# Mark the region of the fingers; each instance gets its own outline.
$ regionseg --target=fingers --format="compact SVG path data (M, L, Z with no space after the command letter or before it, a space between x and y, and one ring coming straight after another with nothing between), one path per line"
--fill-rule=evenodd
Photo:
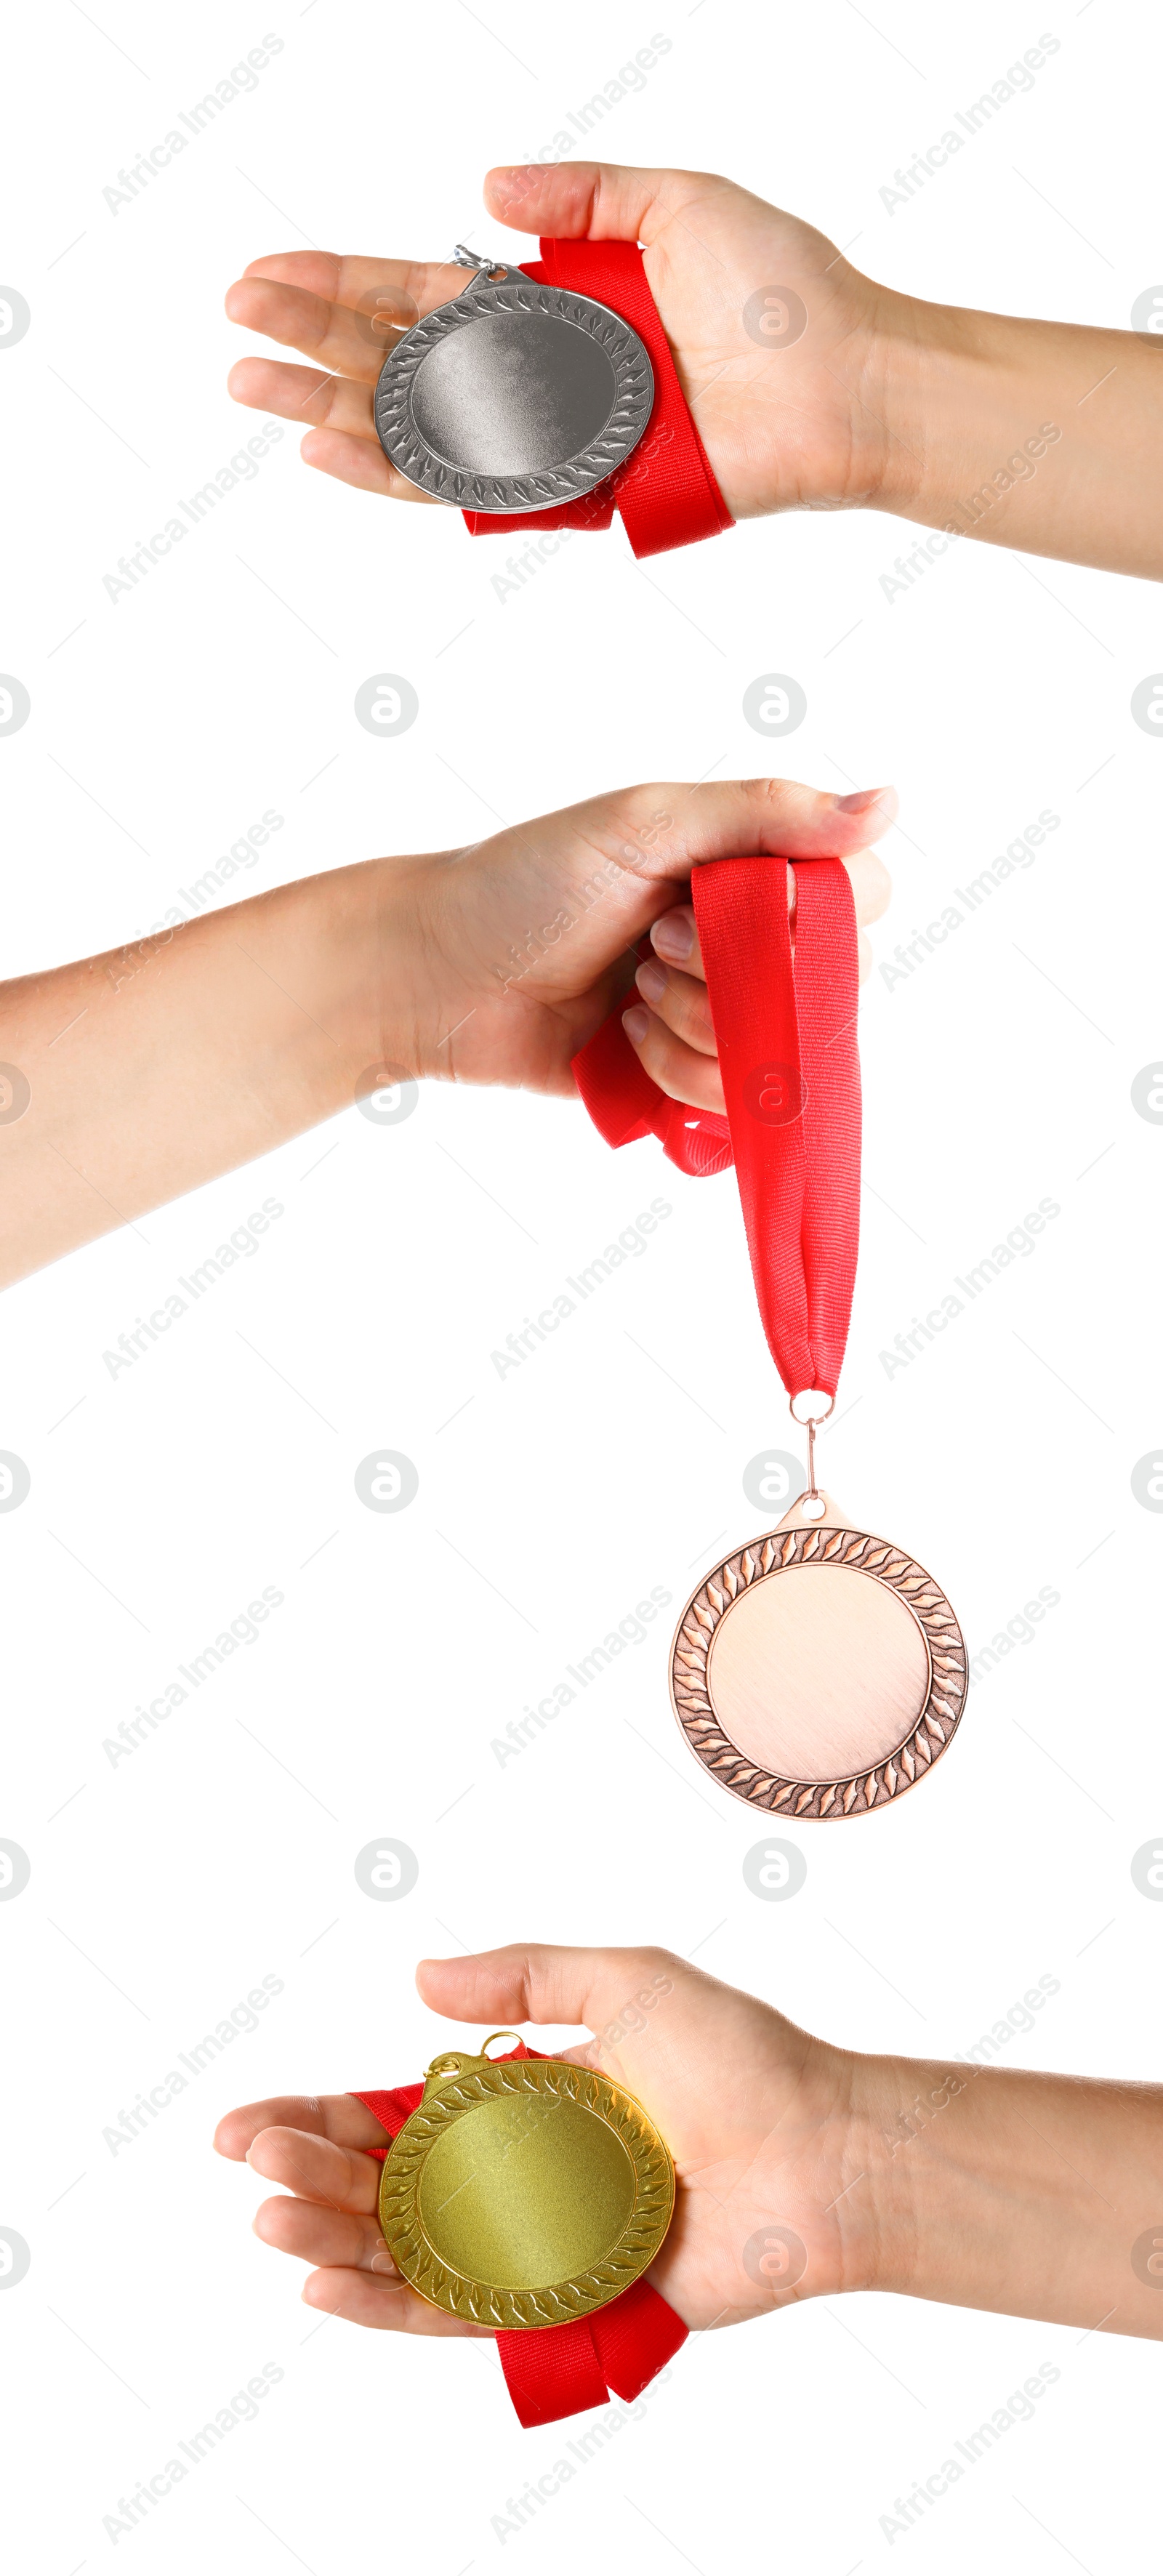
M328 368L370 385L376 382L388 350L403 324L392 306L366 317L299 287L288 286L265 277L249 275L230 288L225 301L228 318L268 338L295 347Z
M706 980L693 905L687 904L666 910L651 927L650 938L658 957L666 967L684 968L687 976ZM881 918L891 901L891 877L877 852L866 851L844 862L853 890L855 918L859 929ZM872 955L868 941L859 940L862 981ZM796 886L794 869L788 880L789 910L794 921ZM654 997L642 982L641 971L637 981L645 999L653 1002Z
M301 443L300 454L304 463L352 486L383 497L435 506L444 506L433 496L417 488L394 468L376 441L374 445L359 437L328 429L310 430Z
M352 2095L275 2097L240 2107L224 2115L214 2134L214 2150L232 2160L243 2161L259 2133L277 2128L330 2140L340 2147L363 2148L385 2144L385 2132L369 2110Z
M582 162L553 165L500 166L487 173L483 198L490 214L515 229L563 239L584 237L649 242L680 204L709 184L701 175Z
M398 333L463 289L468 272L455 264L378 261L311 252L276 255L255 261L226 293L226 313L234 323L300 349L328 367L373 384Z
M354 310L369 293L404 307L416 304L412 287L415 263L339 255L311 250L262 256L247 265L240 284L254 278L270 280L315 295L329 303L341 303Z
M651 927L650 938L659 958L669 965L688 967L692 974L703 976L703 970L696 922L692 903L668 909Z
M282 364L258 355L240 360L228 375L228 390L237 402L303 423L309 431L300 452L307 465L377 496L428 504L434 499L401 476L383 452L374 427L372 394L387 352L421 312L457 293L465 281L464 269L409 263L387 263L308 252L255 262L227 293L226 309L231 320L316 356L327 371Z
M598 2027L626 2009L636 1992L662 1971L675 1971L677 1964L667 1952L655 1949L576 1949L538 1945L514 1945L461 1959L425 1960L417 1968L416 1983L423 2000L442 2015L479 2026L490 2022L517 2027L524 2021Z
M690 978L668 975L661 993L656 994L644 981L651 968L640 968L635 981L650 1007L635 1003L623 1013L622 1026L645 1070L667 1096L697 1109L725 1114L725 1103L709 1009L703 1015L682 988L688 985L690 998L702 994L705 1006L706 987ZM858 933L858 980L863 985L871 970L873 955L865 933Z
M690 975L669 969L653 958L637 968L636 987L648 1008L637 1002L624 1012L622 1025L645 1070L667 1096L701 1110L723 1112L725 1104L707 990L699 965ZM698 958L697 939L692 944L693 957Z
M889 906L892 891L891 876L876 851L863 851L845 863L853 890L855 917L859 928L880 919ZM862 951L871 954L866 940L861 945Z
M325 427L378 444L373 416L371 387L344 377L301 366L289 365L261 356L249 356L236 362L227 376L227 390L237 403L315 428Z
M384 497L427 504L433 497L414 486L392 466L381 447L373 423L371 390L344 378L251 356L236 363L226 380L233 399L246 406L308 425L308 433L299 450L305 462L337 479Z
M725 1100L716 1056L696 1049L673 1034L662 1018L638 1005L623 1013L623 1028L647 1074L669 1098L702 1111L725 1112Z
M309 2273L301 2293L305 2304L352 2323L369 2328L433 2336L484 2337L491 2331L468 2323L428 2305L402 2283L356 2270L328 2268Z
M641 931L684 890L694 865L742 855L781 855L794 860L835 855L847 861L867 851L898 810L895 790L886 786L847 799L782 778L756 778L721 781L644 783L599 795L560 814L540 818L543 833L560 841L565 857L561 891L582 890L592 879L595 847L608 863L602 909L593 908L594 929ZM865 883L871 903L879 910L888 880L868 870ZM651 889L667 888L660 902L649 903Z
M304 2200L362 2214L374 2212L378 2203L380 2164L354 2147L343 2147L330 2140L289 2126L271 2126L258 2132L245 2158L257 2174L284 2187Z
M249 264L239 285L256 278L280 283L356 313L392 312L407 325L462 291L469 273L456 262L423 262L330 254L306 251L264 256Z
M645 1070L667 1097L700 1110L724 1112L725 1107L696 920L692 904L669 909L653 924L650 936L656 955L638 967L635 981L640 999L623 1013L623 1028ZM845 863L852 886L857 925L879 918L887 906L892 886L888 874L877 854L865 851ZM872 950L862 928L858 928L858 980L863 983L872 969ZM795 908L795 869L788 869L788 902L794 928Z
M760 779L695 783L647 783L599 795L559 813L543 816L522 827L521 843L530 853L533 874L540 872L539 899L550 892L579 920L579 935L569 954L579 978L610 968L628 943L641 938L661 912L683 902L694 865L740 855L837 856L846 861L868 851L878 832L896 814L895 790L874 788L852 801L789 780ZM862 897L871 912L881 909L888 883L877 865L866 870Z
M254 2171L284 2186L288 2194L262 2203L253 2221L255 2234L274 2249L316 2266L302 2287L304 2303L351 2322L381 2329L428 2334L481 2334L486 2332L431 2308L403 2283L381 2234L376 2216L381 2166L359 2147L383 2140L385 2134L372 2114L350 2096L284 2097L240 2108L222 2120L213 2142L220 2153L249 2161Z
M253 2230L263 2243L315 2266L355 2268L398 2280L399 2276L375 2216L323 2207L303 2198L281 2197L263 2202L254 2216Z
M896 817L898 801L894 787L873 788L844 799L790 780L758 778L681 786L649 785L627 790L616 800L617 820L629 843L639 842L638 865L644 875L673 875L679 854L689 865L739 855L781 855L791 859L831 856L847 859L867 850Z
M717 1050L706 984L697 973L685 974L665 966L655 957L640 964L636 974L637 991L649 1008L681 1042L701 1055L713 1057Z

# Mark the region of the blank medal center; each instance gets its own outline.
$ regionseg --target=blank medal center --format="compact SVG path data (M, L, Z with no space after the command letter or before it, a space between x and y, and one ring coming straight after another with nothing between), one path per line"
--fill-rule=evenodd
M746 1758L785 1779L832 1782L870 1768L896 1750L922 1713L929 1687L930 1664L923 1632L896 1592L857 1570L808 1563L763 1579L736 1597L715 1631L708 1661L711 1702L727 1736Z
M492 2287L532 2291L559 2283L603 2260L620 2240L636 2203L634 2163L615 2131L602 2120L567 2099L517 2095L490 2100L444 2129L425 2158L419 2189L419 2214L426 2238L439 2259L464 2276Z
M467 323L438 342L420 362L410 391L413 423L430 448L451 467L500 478L559 467L586 450L607 424L616 399L616 374L606 351L584 331L548 315L496 314Z

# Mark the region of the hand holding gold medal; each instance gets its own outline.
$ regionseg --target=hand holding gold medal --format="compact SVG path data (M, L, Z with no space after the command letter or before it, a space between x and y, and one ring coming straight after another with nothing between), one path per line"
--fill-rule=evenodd
M527 2426L640 2392L695 2330L763 2314L778 2299L839 2286L839 2219L829 2205L858 2172L842 2120L831 2125L827 2188L820 2193L820 2140L845 2092L833 2055L770 2009L658 1949L579 1952L536 1945L421 1966L416 1980L427 2003L459 2020L496 2008L519 2021L590 2025L595 2036L542 2057L507 2032L440 2053L422 2083L317 2100L300 2097L249 2106L221 2122L215 2145L297 2196L266 2201L254 2221L263 2240L319 2265L303 2288L308 2304L358 2323L424 2335L493 2335L515 2408ZM801 2251L786 2280L756 2246L776 2216ZM863 2221L853 2216L849 2266L855 2268Z
M1144 2336L1163 2333L1150 2275L1130 2268L1126 2249L1158 2186L1163 2088L856 2052L812 2036L771 2006L659 1948L577 1950L529 1943L420 1965L416 1985L432 2011L479 2029L486 2017L594 2033L542 2059L524 2048L491 2057L477 2039L436 2057L424 2082L385 2092L275 2098L226 2114L214 2145L283 2191L259 2206L253 2225L261 2241L312 2266L301 2295L321 2315L420 2338L493 2336L522 2423L540 2424L644 2390L691 2332L743 2323L814 2297L878 2290ZM547 2288L570 2293L568 2322L536 2313ZM614 2268L623 2249L629 2287L585 2278Z

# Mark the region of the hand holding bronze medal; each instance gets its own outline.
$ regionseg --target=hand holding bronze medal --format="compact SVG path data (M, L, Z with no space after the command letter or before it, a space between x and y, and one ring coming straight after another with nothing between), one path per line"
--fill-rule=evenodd
M726 1118L690 1111L664 1097L636 1061L615 1013L573 1065L583 1099L611 1144L654 1132L683 1170L701 1174L736 1166L757 1295L769 1348L809 1447L809 1486L779 1524L723 1558L689 1598L673 1641L670 1674L672 1705L692 1751L722 1785L755 1807L808 1821L838 1819L889 1805L931 1771L957 1728L967 1691L966 1649L957 1620L941 1588L906 1551L854 1525L815 1480L815 1430L832 1412L847 1336L858 1249L860 1142L856 935L851 886L839 860L798 863L793 962L785 859L757 858L720 861L694 869L692 892L727 1110Z

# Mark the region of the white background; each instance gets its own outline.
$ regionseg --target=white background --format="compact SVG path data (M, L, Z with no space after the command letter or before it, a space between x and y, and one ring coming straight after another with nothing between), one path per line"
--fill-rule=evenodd
M508 1095L427 1089L406 1125L380 1130L355 1114L51 1268L7 1296L1 1444L29 1461L30 1499L2 1520L7 1768L1 1829L30 1853L32 1882L1 1914L11 2103L0 2219L30 2242L31 2271L1 2304L26 2566L63 2576L107 2558L102 2518L268 2360L285 2373L261 2411L117 2546L138 2570L380 2566L416 2555L450 2575L498 2556L491 2516L562 2453L562 2431L520 2432L490 2348L405 2344L308 2317L295 2267L250 2236L253 2178L209 2153L219 2112L265 2092L407 2081L453 2036L414 1997L416 1958L513 1938L665 1942L846 2044L957 2054L1044 1974L1061 1986L1011 2060L1115 2077L1156 2074L1162 1912L1132 1886L1130 1856L1163 1825L1152 1613L1162 1524L1131 1497L1130 1469L1157 1438L1158 1131L1132 1111L1131 1078L1159 1055L1158 744L1131 721L1131 689L1163 661L1157 589L962 544L890 604L878 579L916 538L879 515L773 521L636 570L621 532L571 545L502 603L499 546L470 544L457 517L389 509L302 469L290 429L258 473L115 607L101 578L258 428L223 391L244 339L223 320L222 293L249 258L286 245L443 255L465 234L491 248L478 191L487 164L532 153L660 26L673 50L602 128L608 156L717 168L816 221L874 275L936 298L1127 327L1133 300L1160 278L1154 31L1128 7L849 8L544 11L523 0L404 13L330 0L287 14L76 7L49 0L9 31L7 276L33 308L29 334L5 354L9 572L0 659L31 691L31 719L0 747L10 831L5 968L22 972L133 937L269 806L286 820L241 891L382 851L445 846L608 784L769 766L740 699L761 671L798 675L809 715L780 762L814 784L901 786L882 959L1048 806L1061 828L935 958L891 991L876 973L862 1009L868 1195L849 1358L824 1473L855 1518L909 1545L948 1587L975 1653L1044 1585L1061 1603L973 1692L956 1746L923 1793L851 1830L800 1833L808 1882L791 1904L757 1902L740 1875L757 1820L706 1786L674 1730L664 1681L669 1614L520 1757L501 1767L491 1741L656 1584L681 1601L713 1552L756 1526L740 1478L764 1442L794 1446L756 1317L733 1181L682 1182L651 1143L611 1156L578 1110ZM914 2569L1127 2567L1155 2529L1159 2354L1144 2344L882 2298L804 2304L748 2331L694 2340L645 2409L506 2550L580 2570L600 2550L657 2571L790 2563L837 2576L886 2556L878 2519L1043 2360L1062 2374L1037 2411L896 2546ZM101 1353L269 1194L286 1209L260 1248L114 1383ZM489 1354L657 1194L673 1208L649 1246L502 1385ZM116 217L101 192L272 25L285 42L260 84ZM286 1595L259 1639L116 1768L102 1742L266 1584ZM889 217L878 190L1048 26L1061 51L925 191ZM284 1983L260 2024L116 2157L101 2132L267 1973ZM925 1356L889 1381L877 1354L1046 1196L1062 1213ZM398 1517L365 1511L352 1472L382 1442L417 1461L419 1499ZM412 678L419 720L387 742L355 724L354 690L381 669ZM353 1856L382 1834L414 1848L420 1880L398 1905L359 1892Z

